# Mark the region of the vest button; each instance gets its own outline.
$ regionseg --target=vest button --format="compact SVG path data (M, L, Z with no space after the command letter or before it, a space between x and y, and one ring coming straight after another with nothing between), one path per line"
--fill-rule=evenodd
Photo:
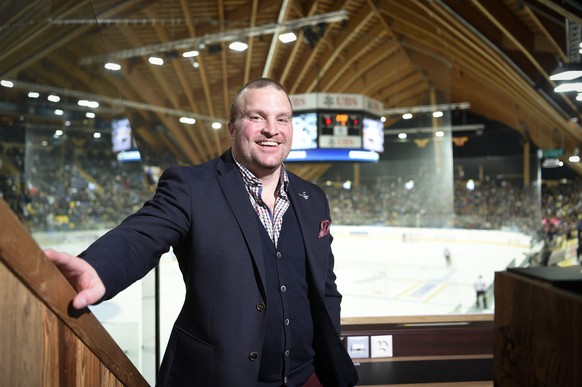
M263 312L264 311L266 307L265 303L261 302L260 302L256 304L256 309L261 312Z
M286 292L286 286L284 285L280 287L281 292Z
M282 254L278 251L276 254L277 259L278 258L281 258L282 256Z
M256 361L259 357L259 354L256 352L251 352L249 355L249 359L252 361Z

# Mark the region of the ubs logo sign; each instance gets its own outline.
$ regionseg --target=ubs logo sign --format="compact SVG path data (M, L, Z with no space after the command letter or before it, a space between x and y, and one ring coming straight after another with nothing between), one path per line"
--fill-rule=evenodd
M294 109L301 108L305 107L307 104L305 97L290 96L290 98L292 105Z
M358 98L350 95L332 94L327 95L323 95L322 104L323 105L328 108L334 107L339 108L350 108L352 109L360 107L361 103L360 105Z
M328 107L335 106L335 102L333 96L326 95L324 98L323 103L324 105Z

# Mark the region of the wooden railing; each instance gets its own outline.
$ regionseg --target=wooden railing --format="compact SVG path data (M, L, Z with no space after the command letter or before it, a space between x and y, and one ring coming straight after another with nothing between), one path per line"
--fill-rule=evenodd
M580 265L567 267L547 267L519 268L497 273L495 277L495 296L496 304L495 327L495 362L494 373L496 386L582 386L582 380L582 286L582 274Z
M4 201L0 201L0 386L148 386L147 382L95 317L88 309L77 311L71 309L70 303L76 292L58 269L44 254Z

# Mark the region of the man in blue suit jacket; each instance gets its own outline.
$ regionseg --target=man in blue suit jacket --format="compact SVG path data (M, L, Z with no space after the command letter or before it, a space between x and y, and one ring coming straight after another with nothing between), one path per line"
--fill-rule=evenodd
M263 78L246 84L234 98L228 127L233 147L220 157L198 166L168 168L161 177L154 197L141 209L94 243L78 257L47 250L47 256L56 263L78 292L73 302L74 308L82 308L112 297L149 272L171 246L176 254L186 287L185 302L173 328L158 376L159 386L257 386L261 387L302 386L308 381L319 380L322 385L336 387L356 385L356 370L340 339L339 330L341 295L336 288L331 243L329 206L324 192L318 187L287 171L282 164L292 146L291 104L285 89L275 81Z

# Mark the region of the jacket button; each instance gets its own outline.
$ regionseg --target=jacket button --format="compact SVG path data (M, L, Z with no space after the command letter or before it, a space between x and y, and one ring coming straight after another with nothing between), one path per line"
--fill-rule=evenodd
M259 357L259 354L256 352L251 352L249 355L249 359L252 361L256 361Z
M265 310L266 306L265 303L261 302L260 302L256 304L256 309L261 312Z

